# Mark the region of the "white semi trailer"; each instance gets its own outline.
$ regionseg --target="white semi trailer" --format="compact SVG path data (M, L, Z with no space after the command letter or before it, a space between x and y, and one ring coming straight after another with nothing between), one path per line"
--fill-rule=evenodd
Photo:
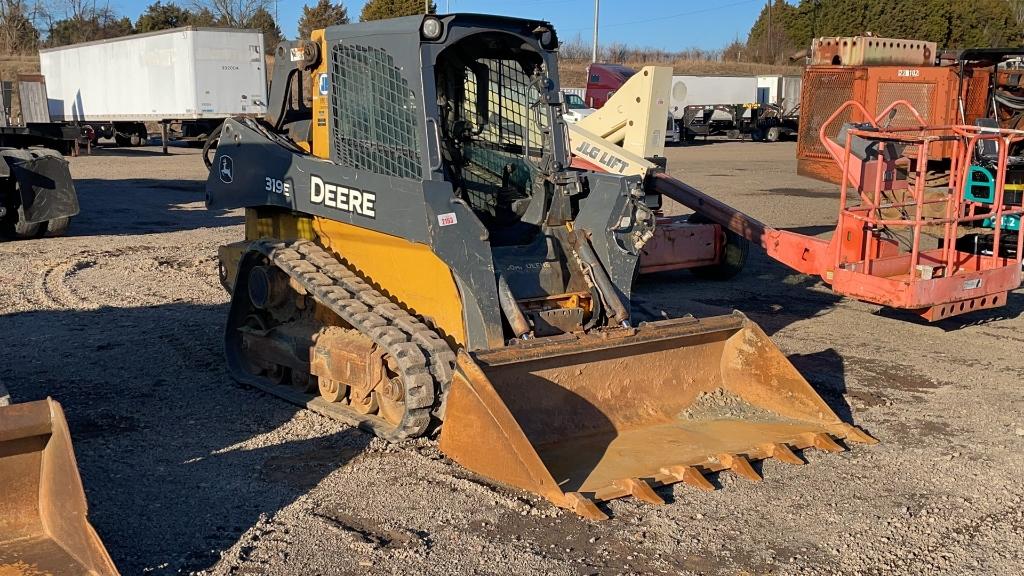
M798 76L777 75L757 76L758 103L763 105L772 104L779 104L788 111L799 109L802 83L802 78Z
M670 110L677 119L683 118L684 110L688 106L741 105L755 102L757 95L757 78L753 76L720 76L674 75L672 81L672 88L670 98Z
M161 124L165 146L167 126L172 123L180 126L183 138L201 138L225 118L240 115L264 115L267 110L266 68L262 33L255 30L187 27L40 50L40 67L46 81L49 114L52 121L76 123L91 129L95 137L114 138L119 145L140 145L148 139L147 122Z

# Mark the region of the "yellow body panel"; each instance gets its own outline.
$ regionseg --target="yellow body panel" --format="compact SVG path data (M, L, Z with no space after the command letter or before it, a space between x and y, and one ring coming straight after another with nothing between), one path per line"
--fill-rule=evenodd
M324 218L314 217L314 227L322 245L344 259L355 269L369 279L385 293L414 313L430 320L446 339L463 346L466 341L461 297L449 268L426 245L352 225Z
M324 40L324 30L312 30L310 40L320 46L321 50L320 63L316 69L311 72L310 93L312 97L313 124L312 131L312 147L310 151L313 155L323 158L329 158L329 140L328 95L319 93L319 75L328 73L328 63L329 57L328 48Z
M261 211L255 208L246 208L245 215L245 239L250 242L263 238L274 238L282 240L291 240L301 238L315 240L312 217L279 211Z

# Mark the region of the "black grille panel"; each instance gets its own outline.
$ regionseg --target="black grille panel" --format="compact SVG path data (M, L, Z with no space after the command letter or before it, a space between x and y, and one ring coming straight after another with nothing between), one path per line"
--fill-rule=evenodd
M333 157L338 164L383 175L402 178L422 179L422 172L419 139L418 109L414 93L389 54L377 48L336 43L331 52L331 103L334 146Z

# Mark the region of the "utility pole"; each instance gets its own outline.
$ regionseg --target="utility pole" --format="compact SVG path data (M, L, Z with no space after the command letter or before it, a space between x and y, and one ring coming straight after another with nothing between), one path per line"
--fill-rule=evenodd
M771 0L768 0L767 7L767 17L768 15L767 24L767 43L766 52L769 65L772 63L771 53L772 47L772 5Z
M817 36L817 26L818 16L819 0L813 0L812 11L813 9L812 18L812 42Z
M592 63L596 63L598 56L598 34L599 20L600 0L595 0L594 11L593 39L592 42Z

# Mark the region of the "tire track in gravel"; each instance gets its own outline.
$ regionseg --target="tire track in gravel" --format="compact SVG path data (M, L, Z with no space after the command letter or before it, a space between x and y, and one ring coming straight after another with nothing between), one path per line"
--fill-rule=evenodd
M34 303L41 309L93 309L99 306L89 302L73 292L68 284L70 278L82 270L90 268L96 265L97 261L91 258L82 258L89 253L85 252L78 255L68 262L47 265L35 280Z
M58 263L46 262L41 272L36 276L31 293L27 295L29 300L40 309L70 309L89 310L96 309L108 303L92 299L77 292L72 288L72 282L79 273L100 266L107 261L124 256L141 252L158 250L158 248L149 246L136 246L110 250L84 250L67 256Z

